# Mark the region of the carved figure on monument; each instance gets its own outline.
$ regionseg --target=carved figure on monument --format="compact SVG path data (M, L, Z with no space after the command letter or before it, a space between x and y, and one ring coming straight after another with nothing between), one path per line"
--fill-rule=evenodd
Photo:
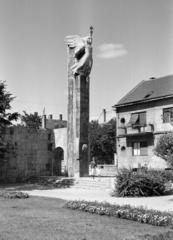
M74 48L74 54L75 62L71 69L74 75L78 75L88 77L91 71L92 66L93 62L92 55L92 32L93 28L91 26L90 31L90 36L85 37L81 38L81 37L77 35L69 36L66 37L66 44L67 44L69 48Z

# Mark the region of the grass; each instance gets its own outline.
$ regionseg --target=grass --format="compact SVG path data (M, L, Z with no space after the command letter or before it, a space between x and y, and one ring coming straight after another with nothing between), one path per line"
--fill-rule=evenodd
M173 234L169 228L163 227L157 227L130 221L123 219L117 219L113 217L94 215L85 212L75 211L64 208L65 201L58 199L54 199L35 197L31 197L27 199L8 199L0 198L0 240L28 240L32 239L37 240L106 240L128 240L153 239L157 240L162 239L168 240L173 238L169 237L161 238L152 238L151 235L163 236L165 234L169 235Z

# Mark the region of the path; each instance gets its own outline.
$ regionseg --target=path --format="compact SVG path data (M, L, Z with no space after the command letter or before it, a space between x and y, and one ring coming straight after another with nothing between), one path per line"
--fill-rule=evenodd
M128 204L132 206L138 206L136 207L142 206L148 209L154 209L156 210L173 212L173 195L157 197L147 197L135 198L137 197L129 198L123 198L111 197L110 195L110 191L105 191L97 189L98 190L90 189L91 190L86 189L66 188L67 189L63 189L41 190L36 190L26 191L29 195L34 196L48 197L53 198L57 198L67 200L83 200L90 201L107 202L113 204L117 204L121 205Z

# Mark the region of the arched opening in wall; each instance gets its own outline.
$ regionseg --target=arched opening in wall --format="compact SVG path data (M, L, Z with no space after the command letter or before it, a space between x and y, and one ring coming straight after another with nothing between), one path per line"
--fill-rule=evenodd
M59 176L63 175L64 171L63 167L64 157L64 152L63 148L59 147L57 147L56 149L55 147L54 154L54 161L53 170L53 174Z

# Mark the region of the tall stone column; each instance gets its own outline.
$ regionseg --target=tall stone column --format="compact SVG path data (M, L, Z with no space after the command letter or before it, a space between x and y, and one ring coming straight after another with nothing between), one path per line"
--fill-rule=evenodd
M88 140L89 136L89 74L91 70L92 64L92 26L90 29L90 36L88 37L82 38L78 36L71 36L66 38L68 49L68 114L67 137L67 163L68 175L77 177L88 176L89 168L89 161L88 163L89 155L89 144Z

